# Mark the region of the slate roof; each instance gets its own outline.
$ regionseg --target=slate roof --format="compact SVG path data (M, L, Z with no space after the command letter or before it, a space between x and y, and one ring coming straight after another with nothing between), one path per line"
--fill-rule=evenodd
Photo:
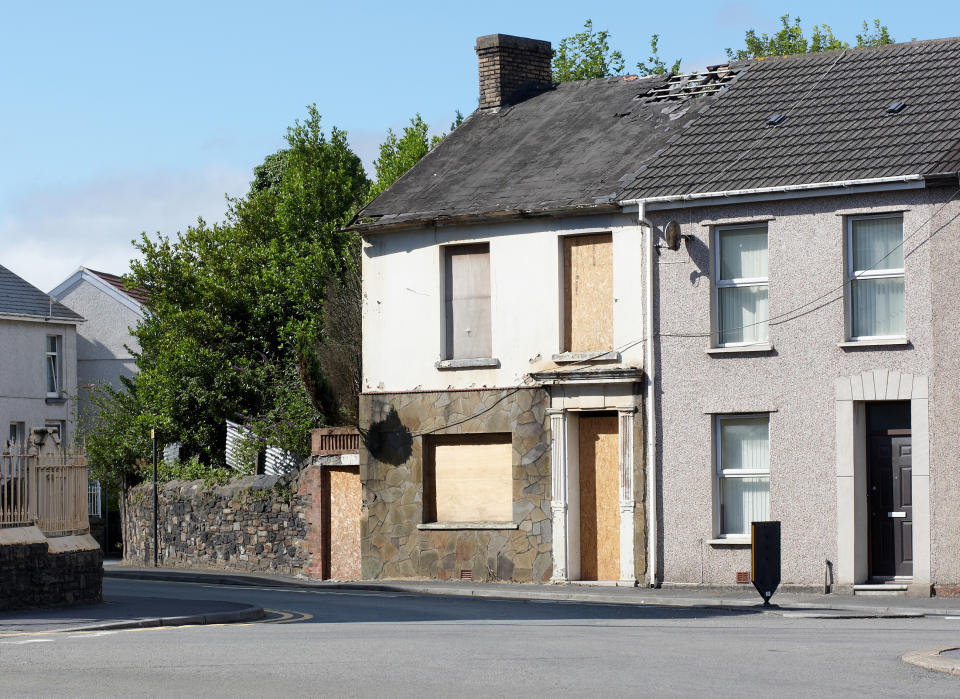
M140 287L136 287L129 289L125 286L123 278L119 276L107 273L97 271L87 268L87 271L93 274L142 305L146 305L147 301L147 294L146 290Z
M731 66L737 76L718 93L677 102L650 101L649 91L665 86L665 77L603 79L565 83L498 112L478 110L397 182L361 211L355 230L373 230L386 225L509 213L531 214L608 207L609 203L641 198L911 175L956 174L960 169L960 37L751 61ZM765 125L775 113L788 117L776 127ZM902 111L889 115L886 108L894 102L906 103Z
M522 211L533 212L610 203L635 173L700 111L716 99L710 96L684 102L648 103L639 97L664 84L665 76L641 78L631 76L564 83L497 111L477 110L399 180L361 211L360 217L379 221L352 226L360 231L386 224L468 215Z
M59 302L54 301L46 294L0 264L0 314L13 314L78 321L83 321L82 317Z
M622 192L621 199L722 191L906 175L927 175L960 172L960 38L950 38L877 47L757 60L696 122L682 132L633 184ZM779 126L765 127L767 119L777 113L788 116ZM897 100L906 103L901 112L887 115L886 108Z

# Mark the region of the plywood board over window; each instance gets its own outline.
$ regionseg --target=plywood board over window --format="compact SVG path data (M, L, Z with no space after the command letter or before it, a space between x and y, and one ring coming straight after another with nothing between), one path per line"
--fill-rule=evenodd
M513 522L512 444L510 434L482 434L477 435L449 435L432 437L429 441L428 465L425 486L427 500L434 522Z
M489 244L477 244L445 247L444 255L446 359L488 358L492 356Z
M613 346L613 323L612 234L603 234L565 237L563 241L564 281L564 351L579 352L597 350L611 350Z

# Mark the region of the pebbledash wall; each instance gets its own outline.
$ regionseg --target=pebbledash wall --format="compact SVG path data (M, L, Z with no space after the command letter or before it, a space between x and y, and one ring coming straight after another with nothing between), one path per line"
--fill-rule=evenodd
M164 566L187 568L216 568L320 577L322 549L320 518L320 465L312 465L287 476L251 476L235 479L225 486L209 486L200 481L173 481L164 485L159 491L159 559ZM125 559L132 564L153 563L153 483L144 483L130 490L126 499L123 530Z
M467 570L474 580L548 582L552 571L552 525L550 515L550 441L549 397L543 388L516 388L371 394L360 396L361 433L366 435L366 449L360 450L360 473L363 486L363 512L361 526L362 578L409 578L456 579ZM513 525L507 528L432 528L424 519L423 465L425 435L512 433Z
M102 602L103 555L95 540L88 535L54 537L48 538L35 526L0 529L0 610L61 606Z

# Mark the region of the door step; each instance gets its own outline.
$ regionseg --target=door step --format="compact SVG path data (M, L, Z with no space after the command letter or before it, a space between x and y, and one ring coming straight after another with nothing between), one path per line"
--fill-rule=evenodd
M854 596L907 596L908 585L902 584L881 583L879 584L862 584L854 585Z

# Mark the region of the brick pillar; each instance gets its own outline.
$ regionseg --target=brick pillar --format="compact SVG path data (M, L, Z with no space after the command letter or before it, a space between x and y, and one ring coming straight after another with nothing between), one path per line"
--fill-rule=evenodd
M552 51L550 42L501 34L478 37L475 48L478 58L480 99L479 109L488 109L504 106L523 96L529 90L543 89L552 85L551 68Z

